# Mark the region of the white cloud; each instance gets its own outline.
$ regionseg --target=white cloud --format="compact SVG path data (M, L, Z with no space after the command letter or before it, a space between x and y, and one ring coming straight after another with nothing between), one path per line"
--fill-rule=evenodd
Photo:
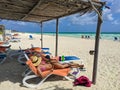
M114 0L109 0L109 2L112 2L116 0ZM106 0L101 0L104 1Z
M16 22L16 24L24 26L28 23L22 22Z
M112 9L114 13L120 13L120 0L116 0L112 1Z
M47 24L55 24L56 22L56 20L51 20L43 23Z
M38 24L36 23L28 22L16 21L17 22L13 22L11 23L16 24L22 26L28 26L28 25L32 26L36 26Z
M115 25L116 25L120 24L120 21L118 20L116 20L111 23Z
M114 20L113 15L112 14L109 14L107 15L108 19L109 20L111 21Z
M109 6L112 13L120 13L120 0L101 0L103 1L107 1L106 4L108 6Z
M116 21L116 17L115 19L114 14L120 13L120 0L108 0L107 2L107 6L111 7L110 8L110 9L105 8L103 11L103 20L106 21L111 22L113 24L120 24L118 21L117 19ZM79 14L75 15L69 17L70 21L74 24L86 25L87 24L95 24L97 19L96 16L91 16L90 14L86 14L82 16L78 16L78 15ZM105 1L107 0L103 0L101 1Z
M108 9L104 8L103 10L103 14L107 14L111 13L111 9Z
M78 14L74 14L76 15L73 15L69 17L70 21L74 24L86 25L87 24L95 24L97 19L96 16L90 15L92 14L86 14L81 16Z
M14 24L22 25L26 25L28 23L17 21L6 20L2 20L0 21L4 24L9 24L7 25L11 24L15 25Z
M116 25L120 24L120 21L118 19L120 18L116 17L115 16L120 13L120 0L108 0L107 2L107 6L111 7L109 8L111 9L105 9L104 12L104 19L111 22L111 23Z
M113 14L111 13L107 13L109 14L105 13L103 16L103 20L106 21L113 21L114 19Z

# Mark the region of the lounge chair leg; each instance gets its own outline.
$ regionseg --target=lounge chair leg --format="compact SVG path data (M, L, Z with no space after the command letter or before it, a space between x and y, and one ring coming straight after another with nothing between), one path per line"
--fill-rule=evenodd
M18 55L21 55L23 53L16 51L18 52L14 52L12 55L11 53L9 57L11 58Z
M0 60L0 64L2 64L6 59L6 57L3 57L5 58Z
M21 55L18 57L18 62L21 64L25 65L25 61L22 61L23 58L25 58L25 56Z
M67 80L71 81L75 81L74 80L68 77L69 76L64 76Z
M73 72L71 73L70 74L76 78L78 77L80 73L80 69L78 68L73 68Z
M30 75L32 72L28 67L22 74L23 77Z
M23 85L29 88L35 88L39 86L51 75L53 74L50 74L43 79L37 84L35 85L27 83L26 81L30 79L38 77L39 76L33 75L31 75L24 77L22 83L23 81Z

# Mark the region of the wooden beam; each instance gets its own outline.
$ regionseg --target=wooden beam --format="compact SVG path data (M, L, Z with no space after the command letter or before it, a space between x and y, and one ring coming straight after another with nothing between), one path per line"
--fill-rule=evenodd
M23 20L27 17L32 13L33 13L36 8L43 2L41 1L45 1L43 0L39 0L39 2L34 6L33 7L28 13L28 14L23 17L22 16L22 20Z

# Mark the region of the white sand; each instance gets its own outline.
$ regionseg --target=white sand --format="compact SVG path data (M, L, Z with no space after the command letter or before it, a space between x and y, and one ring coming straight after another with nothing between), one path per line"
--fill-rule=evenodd
M48 80L41 85L43 86L36 88L39 90L88 90L120 90L120 42L116 42L111 40L100 40L99 53L99 58L97 78L97 82L96 85L93 85L90 87L77 86L73 87L73 85L71 81L67 81L59 80L52 81ZM94 56L89 54L89 51L94 49L94 45L95 41L94 40L90 40L78 38L63 37L59 37L59 44L58 55L75 55L81 58L84 62L87 71L81 73L80 75L84 75L88 77L91 81L92 78L92 76L93 60ZM37 90L24 87L20 84L22 84L22 79L23 77L21 75L23 71L24 71L26 67L19 64L15 56L12 60L8 57L6 61L1 65L0 66L0 90ZM20 33L21 42L9 43L12 45L11 49L18 50L20 45L22 49L30 48L32 43L35 46L39 46L41 45L40 40L41 35L33 35L34 39L35 40L29 40L29 34L26 34L22 33L21 35ZM50 36L44 35L43 38L44 43L44 47L49 47L52 54L55 55L55 36Z

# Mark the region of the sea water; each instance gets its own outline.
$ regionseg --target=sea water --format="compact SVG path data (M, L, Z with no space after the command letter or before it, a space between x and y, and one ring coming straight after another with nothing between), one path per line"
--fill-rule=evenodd
M89 36L91 40L92 39L95 39L96 33L94 32L59 32L59 36L69 37L80 38L83 36L86 37L84 36ZM117 37L120 41L120 32L102 32L101 31L100 36L101 39L114 40L114 37ZM54 36L57 34L54 32L46 32L48 33L44 33L42 34ZM38 34L40 34L39 32Z

